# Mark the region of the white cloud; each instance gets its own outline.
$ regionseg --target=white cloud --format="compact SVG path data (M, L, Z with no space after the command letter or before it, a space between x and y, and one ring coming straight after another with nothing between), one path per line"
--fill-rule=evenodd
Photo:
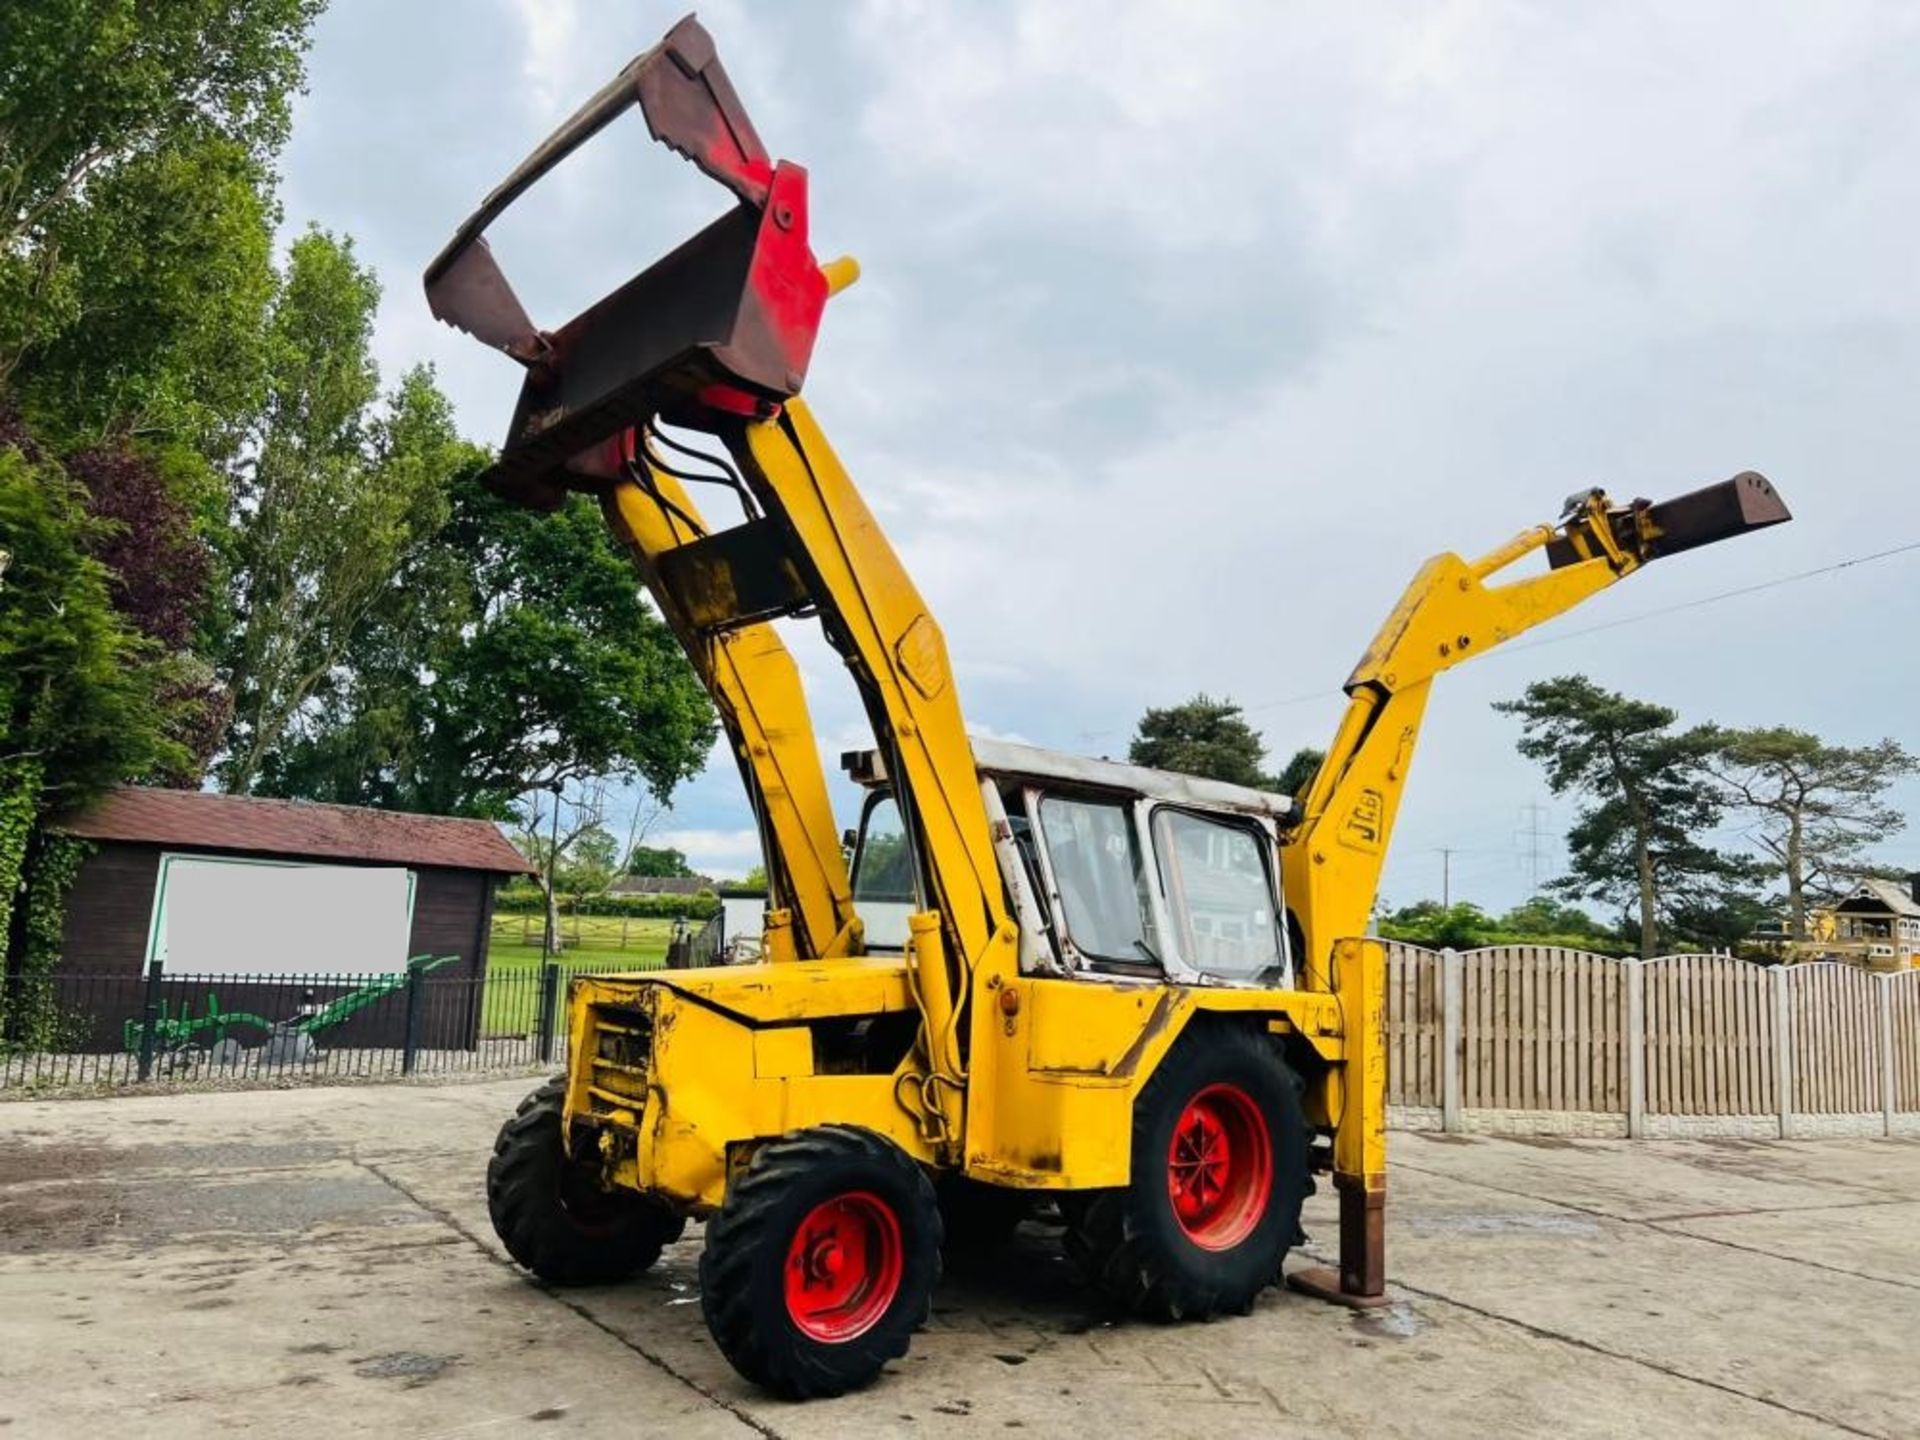
M721 878L737 878L762 860L757 832L751 829L692 829L665 829L649 835L645 843L652 847L674 849L683 853L694 870Z

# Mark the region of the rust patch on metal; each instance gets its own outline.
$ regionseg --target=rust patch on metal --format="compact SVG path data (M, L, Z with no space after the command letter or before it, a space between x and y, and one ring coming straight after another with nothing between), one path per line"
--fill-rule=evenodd
M1154 1008L1141 1032L1108 1073L1116 1077L1130 1077L1135 1073L1147 1047L1171 1025L1175 1011L1180 1005L1177 991L1169 989L1162 991Z

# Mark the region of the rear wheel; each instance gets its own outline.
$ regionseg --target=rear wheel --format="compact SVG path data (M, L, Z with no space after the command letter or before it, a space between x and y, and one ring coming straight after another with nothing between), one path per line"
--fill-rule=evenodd
M562 1142L565 1079L555 1079L531 1093L501 1129L487 1173L488 1210L497 1233L513 1259L543 1280L561 1287L616 1283L640 1273L656 1262L664 1246L680 1238L685 1221L659 1202L633 1191L603 1189L593 1169L568 1160Z
M1191 1033L1170 1053L1136 1102L1132 1138L1132 1181L1126 1188L1092 1193L1070 1207L1066 1247L1079 1269L1112 1300L1139 1313L1162 1319L1200 1318L1248 1310L1261 1289L1278 1281L1282 1259L1297 1233L1300 1209L1309 1186L1310 1140L1300 1103L1298 1082L1271 1042L1246 1030L1213 1029Z
M761 1146L729 1191L721 1210L708 1224L700 1267L702 1307L718 1347L746 1379L791 1399L836 1395L869 1382L889 1360L905 1354L913 1330L926 1320L940 1268L941 1221L931 1184L920 1167L891 1141L856 1127L824 1124Z

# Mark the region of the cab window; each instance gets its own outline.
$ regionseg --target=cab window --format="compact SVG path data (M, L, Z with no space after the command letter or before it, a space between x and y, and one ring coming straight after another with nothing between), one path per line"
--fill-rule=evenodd
M1253 982L1275 978L1283 968L1283 948L1269 872L1263 858L1263 837L1250 827L1165 808L1156 813L1152 827L1158 867L1182 954L1197 971L1224 979Z
M1158 964L1146 875L1127 807L1113 803L1046 796L1039 803L1040 826L1060 900L1060 917L1068 940L1085 957L1127 965Z
M912 858L896 800L887 793L871 800L865 812L852 877L853 900L865 927L866 945L869 950L905 950L908 934L908 917L916 907Z

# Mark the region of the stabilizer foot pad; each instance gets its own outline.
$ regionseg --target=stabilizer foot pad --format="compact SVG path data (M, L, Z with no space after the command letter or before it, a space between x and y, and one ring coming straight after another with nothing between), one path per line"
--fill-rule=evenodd
M1365 1295L1351 1293L1342 1289L1339 1272L1329 1267L1312 1267L1285 1273L1284 1282L1288 1289L1316 1299L1356 1309L1370 1309L1384 1307L1393 1302L1387 1294Z

